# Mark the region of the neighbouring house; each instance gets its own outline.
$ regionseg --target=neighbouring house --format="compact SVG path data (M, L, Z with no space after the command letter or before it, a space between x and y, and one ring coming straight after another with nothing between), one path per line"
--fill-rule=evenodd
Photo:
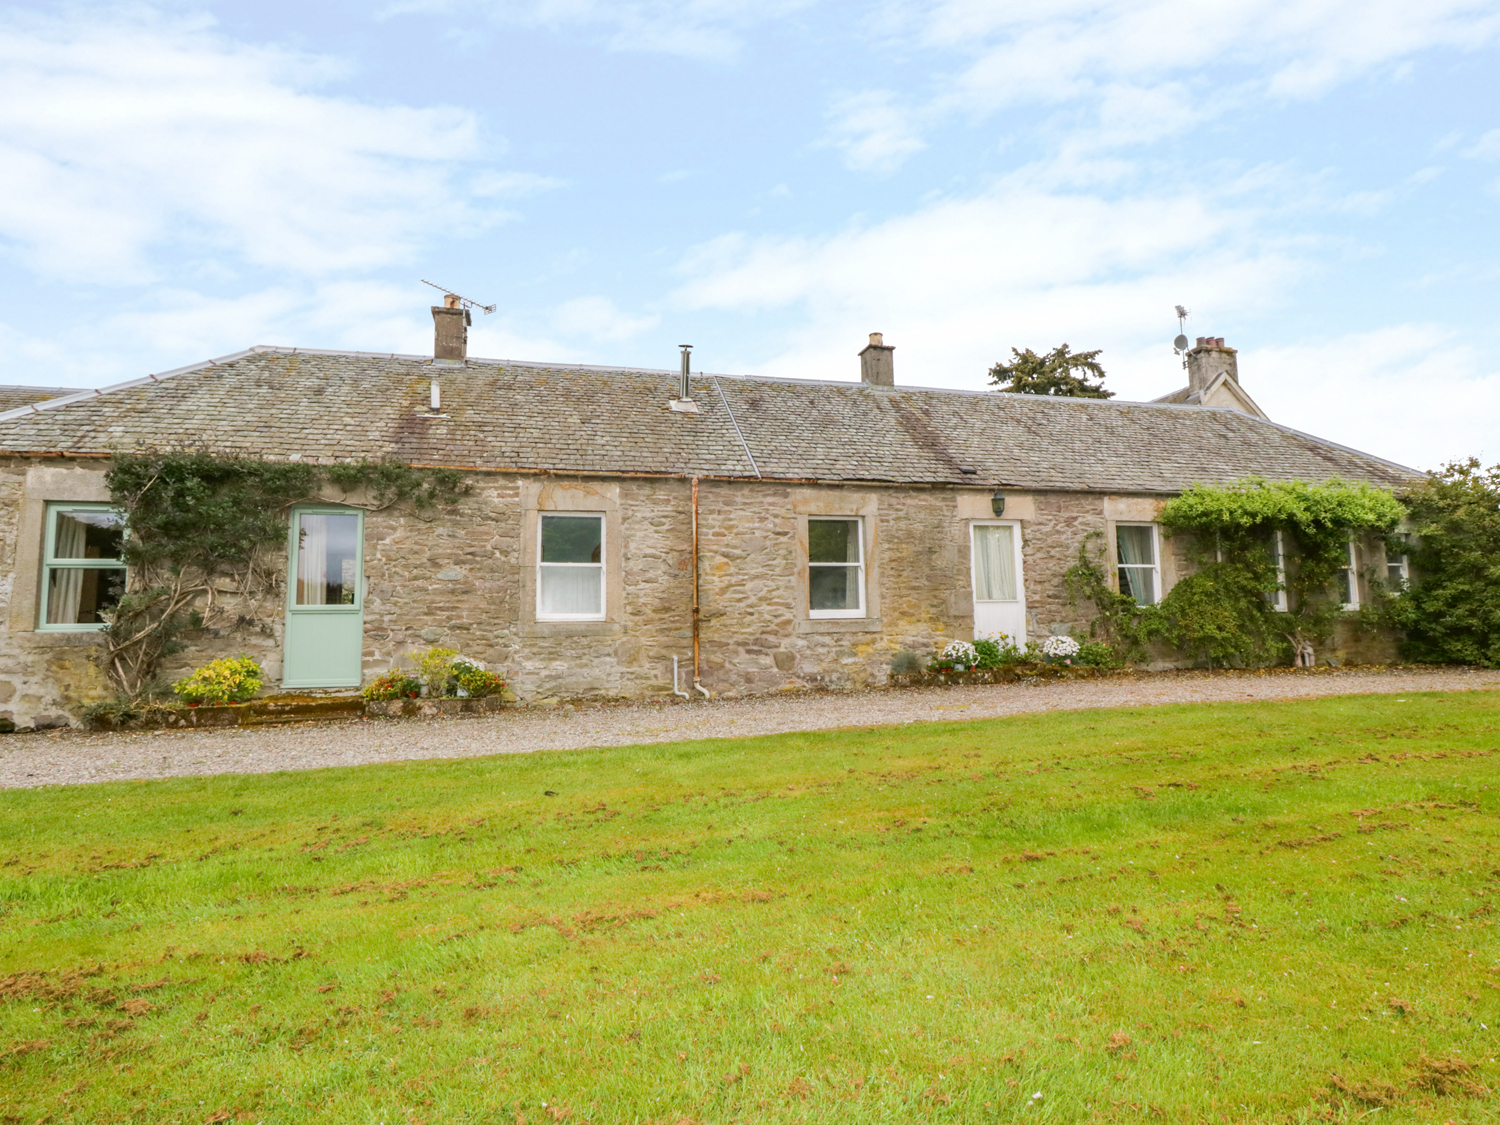
M931 652L951 640L1003 632L1019 640L1080 628L1090 612L1069 604L1062 578L1088 532L1101 532L1119 587L1145 602L1160 599L1181 573L1185 557L1154 522L1163 501L1195 482L1343 478L1397 488L1416 477L1414 470L1269 422L1239 386L1233 350L1207 338L1188 354L1191 387L1161 402L1137 403L899 387L891 347L876 333L860 354L860 381L802 381L645 370L468 358L464 310L451 302L437 309L434 357L263 347L95 391L7 388L19 405L0 414L0 716L22 727L68 723L107 689L94 661L102 618L121 586L120 529L103 478L114 450L188 448L318 462L385 457L464 470L475 491L453 510L425 516L320 503L290 511L284 589L271 604L233 609L191 635L172 672L241 651L258 657L272 682L290 689L353 689L406 654L439 643L504 671L521 701L751 693L882 684L896 651ZM1357 603L1364 577L1388 565L1373 545L1351 556L1347 600Z

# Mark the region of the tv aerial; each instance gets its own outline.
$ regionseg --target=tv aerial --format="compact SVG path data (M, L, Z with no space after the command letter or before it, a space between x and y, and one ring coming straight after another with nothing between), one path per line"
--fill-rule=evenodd
M1189 341L1185 333L1185 321L1190 315L1189 311L1183 306L1179 304L1174 307L1179 323L1179 333L1173 341L1174 354L1184 355L1188 349ZM1186 360L1183 365L1186 366Z
M442 292L448 297L455 298L461 307L466 310L479 309L487 315L496 312L497 304L484 305L478 302L460 295L442 286L422 278L422 284L426 284Z

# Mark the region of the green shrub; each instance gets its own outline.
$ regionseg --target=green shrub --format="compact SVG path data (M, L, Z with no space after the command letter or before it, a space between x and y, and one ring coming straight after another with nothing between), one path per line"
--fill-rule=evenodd
M923 663L921 657L915 652L903 649L894 654L891 661L890 670L892 674L909 674L919 672L923 669Z
M977 656L976 666L985 669L1003 667L1023 662L1027 659L1026 653L1016 646L1013 639L1007 634L997 633L990 637L977 639L973 643Z
M1107 643L1096 641L1084 642L1073 660L1076 665L1105 668L1121 668L1125 663Z
M1500 668L1500 464L1484 471L1476 457L1449 465L1404 495L1416 543L1410 559L1414 573L1408 590L1391 595L1386 613L1390 621L1407 632L1402 655L1423 662L1472 664Z
M498 694L506 688L506 682L499 674L486 670L483 665L462 656L455 656L450 663L450 678L461 694L474 698L482 698Z
M246 654L236 658L221 658L213 661L173 684L173 692L184 702L191 706L204 705L221 705L234 702L246 702L258 694L263 684L263 671L257 662Z
M449 680L451 676L453 661L458 655L457 650L433 646L415 656L416 674L429 697L441 697L450 693Z
M407 698L417 698L420 694L422 685L420 680L410 674L393 669L382 674L364 688L361 693L363 699L377 701L386 701Z

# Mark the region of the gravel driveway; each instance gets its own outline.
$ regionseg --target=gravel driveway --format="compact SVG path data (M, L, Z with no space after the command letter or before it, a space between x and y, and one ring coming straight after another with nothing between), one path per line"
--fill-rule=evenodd
M992 685L761 697L746 700L639 704L419 720L357 720L215 730L93 734L70 730L0 736L0 789L205 774L256 773L430 758L452 758L721 737L737 737L822 729L983 718L1046 711L1175 703L1308 698L1361 693L1492 690L1500 686L1500 671L1467 669L1357 670L1292 673L1159 673L1033 685Z

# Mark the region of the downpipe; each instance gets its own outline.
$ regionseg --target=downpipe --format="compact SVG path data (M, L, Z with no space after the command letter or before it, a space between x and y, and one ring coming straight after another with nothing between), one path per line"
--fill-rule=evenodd
M679 697L691 700L692 696L689 692L680 690L679 657L673 656L673 694Z
M710 693L700 684L700 610L699 585L699 478L694 476L691 483L692 493L692 539L691 562L692 592L692 637L693 659L693 688L705 698L712 698Z

